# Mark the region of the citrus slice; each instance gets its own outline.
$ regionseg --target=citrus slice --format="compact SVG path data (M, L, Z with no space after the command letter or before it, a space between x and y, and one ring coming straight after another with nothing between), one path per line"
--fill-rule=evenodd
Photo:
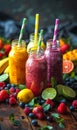
M56 86L58 94L61 95L62 95L62 89L65 87L67 87L61 84L59 84Z
M74 98L76 97L76 93L72 88L68 87L64 87L62 91L63 96L69 99Z
M57 93L56 89L52 88L45 88L47 89L43 90L42 94L42 98L45 100L47 100L49 98L50 99L54 99L56 97Z
M63 60L63 73L66 74L70 73L74 68L74 65L72 61L70 60Z
M8 74L3 74L1 75L0 76L0 82L2 82L8 80L9 76Z

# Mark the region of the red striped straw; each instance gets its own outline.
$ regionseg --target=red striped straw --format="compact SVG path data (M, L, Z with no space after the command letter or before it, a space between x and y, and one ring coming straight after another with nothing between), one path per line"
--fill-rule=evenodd
M58 29L59 19L56 19L55 24L54 34L53 39L52 45L54 46L58 43L56 43L56 38L58 33Z

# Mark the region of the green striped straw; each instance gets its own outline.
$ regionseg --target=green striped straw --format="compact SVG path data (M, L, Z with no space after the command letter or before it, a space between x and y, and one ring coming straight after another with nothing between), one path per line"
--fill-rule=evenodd
M22 39L24 31L25 26L27 19L25 17L23 20L21 29L18 41L18 46L20 46L22 42Z
M38 47L37 51L41 50L40 49L42 39L43 35L43 29L41 29L40 32L39 36Z

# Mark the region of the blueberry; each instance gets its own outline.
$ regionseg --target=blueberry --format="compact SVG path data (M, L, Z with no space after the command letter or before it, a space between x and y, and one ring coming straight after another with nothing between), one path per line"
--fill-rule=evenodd
M70 80L70 83L74 83L75 81L75 79L74 78L70 78L69 82Z
M37 120L35 118L33 121L32 119L32 124L35 126L39 125L38 124Z
M23 108L25 107L25 104L22 102L20 102L19 105L22 109Z
M25 104L25 107L29 107L29 104Z
M69 81L65 82L66 87L67 86L70 86L72 84L70 83L72 82Z
M35 115L33 113L29 113L29 117L33 119L35 118Z
M11 85L12 84L7 83L9 84L6 85L8 89L10 89Z
M66 103L66 99L63 99L59 102Z
M8 90L8 87L3 88L6 90Z
M11 87L15 88L16 87L15 84L11 84Z
M75 110L74 106L70 106L70 110L73 111Z

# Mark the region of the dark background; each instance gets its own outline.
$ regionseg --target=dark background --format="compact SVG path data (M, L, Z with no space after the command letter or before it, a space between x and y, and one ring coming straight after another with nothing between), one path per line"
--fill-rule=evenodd
M39 26L41 27L45 27L51 24L54 24L56 18L59 18L61 22L64 21L75 21L73 22L77 21L77 0L0 0L0 12L3 12L8 14L12 17L17 21L20 21L24 18L22 17L27 17L28 21L32 23L33 24L34 24L35 16L36 13L39 13L40 15L40 21Z

